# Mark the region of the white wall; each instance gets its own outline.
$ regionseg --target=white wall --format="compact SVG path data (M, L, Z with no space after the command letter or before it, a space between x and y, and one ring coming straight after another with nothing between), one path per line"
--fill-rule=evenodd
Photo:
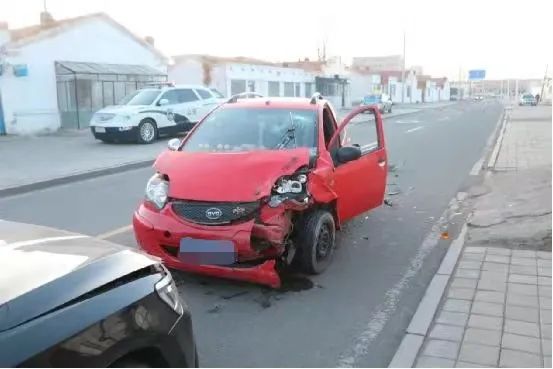
M169 67L168 72L168 80L177 84L191 84L204 85L204 71L202 62L198 58L182 59L177 63ZM210 73L211 75L211 81L207 87L215 88L223 94L227 95L227 83L225 75L226 75L225 67L220 65L213 65Z
M60 126L60 118L58 110L55 68L54 61L87 62L121 64L136 64L147 65L166 73L166 64L160 57L109 22L96 18L91 18L54 36L35 41L14 50L17 54L6 58L9 64L28 64L28 77L15 77L10 67L0 78L0 87L7 133L12 134L26 134L57 130Z
M354 106L361 102L364 96L368 94L382 92L388 92L386 91L382 91L381 80L380 75L369 75L353 72L349 74L350 86L350 91L351 101Z

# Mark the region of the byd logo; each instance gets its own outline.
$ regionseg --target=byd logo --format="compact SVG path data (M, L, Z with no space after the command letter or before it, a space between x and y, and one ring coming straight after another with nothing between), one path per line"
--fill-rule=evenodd
M221 210L218 208L210 208L206 210L206 217L211 220L215 220L221 218L223 214Z

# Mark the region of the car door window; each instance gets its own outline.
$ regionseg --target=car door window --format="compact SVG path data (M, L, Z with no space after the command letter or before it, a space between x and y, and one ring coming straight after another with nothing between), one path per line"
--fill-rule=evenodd
M177 104L179 103L179 99L177 90L169 90L162 95L159 101L161 101L163 99L169 100L167 101L169 102L165 105L170 105ZM159 104L159 102L158 101L158 106Z
M341 146L355 146L360 148L363 156L364 155L373 151L380 147L378 136L378 128L376 124L376 117L372 111L369 116L364 115L346 125L340 133L340 140Z
M197 94L191 89L179 89L177 90L178 98L179 103L184 103L193 102L199 100L199 98Z
M195 89L196 93L203 99L211 99L213 98L212 94L208 91L203 89Z

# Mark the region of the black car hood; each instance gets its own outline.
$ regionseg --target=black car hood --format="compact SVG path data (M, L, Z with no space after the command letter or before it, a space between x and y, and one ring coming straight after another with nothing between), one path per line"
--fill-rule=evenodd
M159 261L142 253L108 242L81 235L39 226L4 221L0 221L0 315L0 331L8 329L54 309L91 291L137 270L159 263Z

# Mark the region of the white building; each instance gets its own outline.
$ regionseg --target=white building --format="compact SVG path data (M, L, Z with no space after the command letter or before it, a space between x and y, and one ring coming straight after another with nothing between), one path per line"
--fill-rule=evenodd
M358 68L352 67L350 70L349 75L351 100L353 105L358 105L362 101L364 96L370 94L377 94L382 93L382 82L380 74L366 71L362 68Z
M417 103L422 101L421 92L417 87L417 76L414 70L405 71L405 88L402 79L402 71L385 71L380 73L383 89L382 87L383 92L389 95L394 103Z
M243 92L256 92L266 96L309 97L315 92L315 74L302 68L288 67L283 65L245 57L219 57L204 55L182 55L173 57L174 65L169 66L169 81L179 84L201 84L211 88L215 88L227 97Z
M87 126L92 113L104 106L113 104L125 95L149 82L166 80L167 58L154 48L152 39L148 42L136 36L105 14L101 13L56 21L47 13L42 13L40 25L11 30L4 24L0 26L0 133L16 134L37 133L65 128L83 128Z

